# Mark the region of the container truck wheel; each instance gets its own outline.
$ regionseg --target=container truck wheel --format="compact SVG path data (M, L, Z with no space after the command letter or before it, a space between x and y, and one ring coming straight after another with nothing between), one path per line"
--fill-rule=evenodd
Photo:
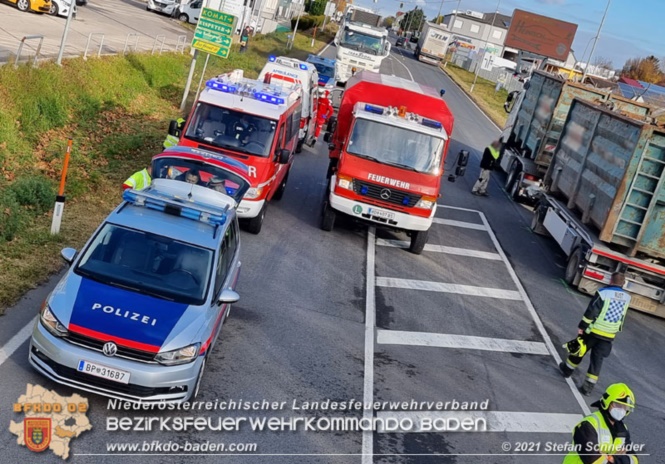
M250 233L255 234L255 235L260 233L264 220L267 207L267 201L263 206L259 213L256 217L249 219L246 226L246 230Z
M507 192L511 192L513 185L517 179L521 171L517 162L513 162L509 170L504 187Z
M411 234L411 238L409 250L412 253L418 255L422 253L427 242L428 238L428 230L423 231L413 231Z
M330 206L326 198L324 202L321 220L321 224L320 226L322 230L329 232L333 230L336 217L336 212Z
M582 276L581 269L584 265L585 254L581 248L577 248L569 257L567 267L566 267L564 279L569 285L576 286L578 285L580 281Z

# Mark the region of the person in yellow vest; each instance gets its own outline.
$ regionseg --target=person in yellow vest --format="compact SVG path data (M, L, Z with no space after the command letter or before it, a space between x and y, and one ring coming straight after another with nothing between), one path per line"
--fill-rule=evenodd
M178 145L180 133L184 127L185 119L179 117L177 120L178 127L177 131L178 135L174 135L168 134L166 138L163 143L163 147L164 149Z
M135 173L126 180L123 184L123 190L129 189L142 190L148 187L151 183L151 179L152 171L150 165L148 167L142 170Z
M610 279L610 285L599 289L589 304L578 326L578 334L586 347L585 351L578 353L571 353L564 363L560 363L559 367L563 377L570 377L582 360L586 352L590 352L590 363L585 380L579 390L585 395L590 395L598 379L604 358L608 357L612 348L612 343L617 333L622 330L625 318L630 304L631 296L622 289L625 283L625 275L620 272L614 272Z
M501 142L495 139L489 146L485 148L480 164L481 172L479 177L472 189L472 195L488 196L487 190L491 173L495 166L500 155L500 151Z
M563 459L563 464L602 464L606 463L621 464L638 464L638 457L634 455L636 450L641 450L641 446L636 446L632 444L629 432L623 420L635 407L635 398L633 392L623 383L617 383L609 386L600 400L591 405L599 410L586 417L574 427L573 440L570 453Z

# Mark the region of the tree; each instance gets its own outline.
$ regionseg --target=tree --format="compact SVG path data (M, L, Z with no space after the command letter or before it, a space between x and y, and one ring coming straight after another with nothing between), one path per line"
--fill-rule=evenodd
M387 28L391 28L394 23L395 19L395 17L394 16L390 16L383 19L383 27Z
M313 0L310 5L309 12L309 14L315 16L319 16L324 14L327 1L325 0Z
M424 14L422 10L417 7L412 10L404 14L400 22L400 28L405 32L414 31L420 31L421 24L424 20Z
M665 76L660 67L660 61L654 56L652 55L644 58L632 58L626 61L622 70L622 74L626 77L650 83L657 83L665 80Z
M602 56L598 56L593 59L592 65L598 68L602 68L610 70L613 70L614 68L612 60L606 57Z

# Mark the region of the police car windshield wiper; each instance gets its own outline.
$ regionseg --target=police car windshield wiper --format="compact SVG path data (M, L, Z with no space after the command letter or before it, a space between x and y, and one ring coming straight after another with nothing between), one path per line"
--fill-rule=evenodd
M125 284L117 281L110 280L106 282L110 285L114 286L139 293L170 301L174 301L174 298L168 297L162 294L154 292L149 291L143 288L136 287Z

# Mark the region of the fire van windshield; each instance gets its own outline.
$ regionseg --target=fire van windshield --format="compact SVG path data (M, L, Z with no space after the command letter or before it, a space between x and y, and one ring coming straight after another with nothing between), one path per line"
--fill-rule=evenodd
M364 119L358 119L355 123L347 148L347 153L397 167L428 174L439 174L444 140L430 135L403 128Z
M224 149L228 149L252 155L263 157L268 157L271 152L277 121L225 108L218 107L199 101L184 138L197 142Z

